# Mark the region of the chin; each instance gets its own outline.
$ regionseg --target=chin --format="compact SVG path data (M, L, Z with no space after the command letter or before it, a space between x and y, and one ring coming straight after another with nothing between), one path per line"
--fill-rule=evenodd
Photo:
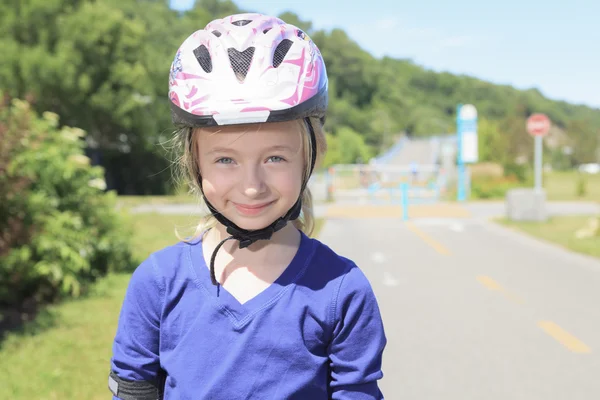
M246 230L258 230L266 227L272 223L277 218L271 218L267 219L267 218L254 219L240 218L235 219L230 219L239 227Z

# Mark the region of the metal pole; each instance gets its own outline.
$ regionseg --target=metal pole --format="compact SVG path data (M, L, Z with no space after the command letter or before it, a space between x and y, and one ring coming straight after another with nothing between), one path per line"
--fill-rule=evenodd
M409 200L409 195L408 191L409 185L406 183L402 183L401 186L401 200L402 204L403 220L407 222L409 216L408 212Z
M534 162L535 162L534 166L535 170L535 191L542 191L542 152L543 148L542 144L543 144L541 135L536 135L534 141L535 149L535 155L534 153L535 158Z
M460 162L458 166L458 187L457 200L462 202L466 200L465 179L465 167L464 163Z

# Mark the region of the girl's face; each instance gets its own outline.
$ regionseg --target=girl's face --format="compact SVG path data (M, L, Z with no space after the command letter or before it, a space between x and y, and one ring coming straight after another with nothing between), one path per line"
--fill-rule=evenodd
M197 151L204 195L211 204L227 218L241 228L251 230L264 228L286 213L298 199L305 165L299 124L294 121L206 128L195 132L197 136Z

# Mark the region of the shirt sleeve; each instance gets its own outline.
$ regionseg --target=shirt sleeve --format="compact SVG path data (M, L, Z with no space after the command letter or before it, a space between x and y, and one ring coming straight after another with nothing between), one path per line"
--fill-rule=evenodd
M344 277L334 304L335 315L333 337L329 349L329 353L331 372L331 387L332 399L357 400L384 399L378 385L378 380L383 377L382 369L382 355L387 342L379 307L375 295L369 282L364 274L356 265L352 265Z
M157 382L160 370L159 353L159 345L161 313L164 294L164 287L158 276L158 269L152 255L135 269L131 277L120 312L117 329L113 344L113 354L111 358L111 368L122 380Z

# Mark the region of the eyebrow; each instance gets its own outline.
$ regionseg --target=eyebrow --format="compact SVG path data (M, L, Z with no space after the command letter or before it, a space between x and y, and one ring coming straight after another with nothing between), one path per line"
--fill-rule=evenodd
M215 147L206 153L208 154L221 153L238 153L234 149L226 147ZM272 151L293 151L291 147L286 145L275 145L264 149L265 152Z

